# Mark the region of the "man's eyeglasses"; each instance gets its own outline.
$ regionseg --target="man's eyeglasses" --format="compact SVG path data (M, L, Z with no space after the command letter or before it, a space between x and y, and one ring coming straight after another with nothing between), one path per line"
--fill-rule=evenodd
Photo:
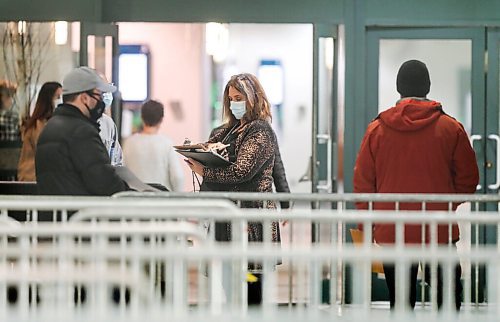
M89 91L85 92L85 93L93 98L98 101L102 101L103 99L103 93L96 93L92 91Z

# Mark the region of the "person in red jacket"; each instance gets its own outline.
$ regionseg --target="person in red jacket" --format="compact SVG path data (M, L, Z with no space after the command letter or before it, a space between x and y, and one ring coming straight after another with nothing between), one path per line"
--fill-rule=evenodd
M479 180L476 158L465 129L458 121L444 112L440 103L426 98L430 88L430 79L426 64L417 60L410 60L402 64L397 75L397 91L402 95L396 105L381 113L369 124L359 150L354 170L354 193L412 193L455 194L474 193ZM378 244L393 244L395 240L395 225L375 223L373 227L373 237ZM418 244L422 242L422 225L407 225L405 227L405 244ZM395 297L394 264L383 264L389 291L391 308L394 308ZM416 280L418 263L411 266L410 277L410 304L413 309L416 301ZM460 310L462 288L460 280L461 270L459 263L455 268L455 302L457 310ZM449 225L438 225L438 244L448 244ZM438 266L438 307L442 305L442 269ZM426 210L449 210L448 203L426 204ZM421 210L421 203L401 203L399 209L403 210ZM395 209L395 203L373 203L373 209ZM455 244L459 238L458 226L454 224L451 231L451 240ZM430 229L426 226L425 233L426 244L430 241ZM367 203L359 203L357 209L367 209ZM426 268L426 279L430 277ZM459 205L453 204L453 211Z

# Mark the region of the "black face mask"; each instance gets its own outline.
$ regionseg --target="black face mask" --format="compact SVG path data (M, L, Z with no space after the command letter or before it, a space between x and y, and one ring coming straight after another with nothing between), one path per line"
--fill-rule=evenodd
M97 122L98 119L101 118L102 114L104 113L105 107L106 107L104 102L100 99L97 99L94 95L94 93L88 93L89 95L90 96L96 100L97 102L96 106L92 109L91 109L86 105L90 115L90 120Z

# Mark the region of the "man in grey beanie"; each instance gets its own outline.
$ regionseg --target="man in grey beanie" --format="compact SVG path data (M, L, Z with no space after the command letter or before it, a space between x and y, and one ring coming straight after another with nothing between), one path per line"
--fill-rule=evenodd
M127 189L126 183L120 178L111 164L108 153L99 136L99 127L97 121L101 116L105 107L102 94L106 92L114 92L116 87L105 82L94 69L87 67L77 67L67 74L63 81L63 104L59 105L43 130L38 141L35 161L37 177L37 185L40 194L61 195L110 195Z
M396 86L401 98L396 105L381 113L369 124L358 154L354 170L354 192L359 193L402 193L457 194L474 193L479 180L478 169L475 156L464 127L456 120L445 113L440 103L427 98L431 84L428 69L422 61L410 60L401 65L397 77ZM455 244L459 239L458 227L450 217L450 224L439 224L437 230L437 236L431 236L431 230L427 225L424 230L420 224L406 224L404 231L404 243L425 246L432 240L436 240L438 244L445 245L449 243ZM373 229L373 237L378 244L386 245L395 244L395 227L393 223L375 223ZM383 263L384 270L389 293L391 309L395 304L395 267L393 263ZM456 310L460 309L462 288L460 280L461 268L459 263L454 266L453 277L447 277L454 281L453 288ZM414 309L416 300L416 281L419 263L413 263L409 269L410 283L408 305ZM425 210L442 211L452 215L458 204L432 203L426 205ZM440 263L437 268L437 300L438 308L443 304L443 270ZM421 210L423 205L419 203L400 203L399 210ZM394 203L373 203L373 210L394 210ZM429 266L423 266L426 281L431 282ZM367 209L368 205L360 202L356 208Z

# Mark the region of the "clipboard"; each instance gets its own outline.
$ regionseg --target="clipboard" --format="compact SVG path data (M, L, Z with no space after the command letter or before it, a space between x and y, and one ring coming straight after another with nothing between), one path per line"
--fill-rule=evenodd
M173 146L175 149L182 150L203 149L204 147L204 146L200 144L190 144L188 145L175 145Z
M175 149L175 151L188 158L190 158L199 162L205 166L210 168L223 167L231 165L232 163L217 153L212 151L204 151L193 149Z

